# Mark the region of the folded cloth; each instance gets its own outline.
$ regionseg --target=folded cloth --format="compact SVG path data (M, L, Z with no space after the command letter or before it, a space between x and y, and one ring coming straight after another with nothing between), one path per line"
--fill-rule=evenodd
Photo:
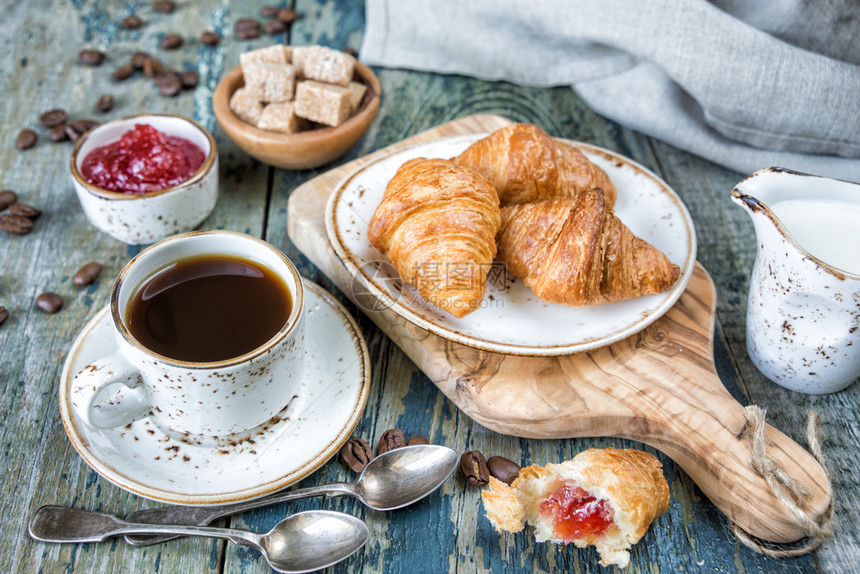
M860 10L856 0L776 0L767 3L739 0L532 0L526 4L500 0L434 0L430 2L404 2L400 0L366 0L366 28L360 57L367 64L473 76L537 86L571 85L595 111L621 124L745 174L770 165L850 180L860 180Z

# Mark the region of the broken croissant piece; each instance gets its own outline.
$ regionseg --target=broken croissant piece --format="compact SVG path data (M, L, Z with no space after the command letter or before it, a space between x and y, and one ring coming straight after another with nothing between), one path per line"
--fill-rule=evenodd
M456 164L473 169L491 181L498 191L501 206L537 201L552 197L575 197L591 187L602 187L609 205L614 205L616 194L615 188L605 172L594 164L576 147L551 137L541 128L532 124L518 123L504 127L477 141L452 160Z
M381 202L369 223L368 236L371 244L388 256L403 281L414 286L425 300L459 318L479 308L486 290L486 277L496 253L495 236L500 224L500 212L497 193L490 182L471 170L457 166L448 160L417 158L403 164L388 184Z
M535 527L536 542L573 543L580 549L593 544L599 552L602 566L617 565L623 568L629 564L629 548L640 540L654 520L668 509L670 497L667 483L662 473L662 466L658 459L649 453L637 450L608 448L584 450L571 460L558 464L549 464L543 467L534 465L523 468L511 486L491 477L482 497L487 517L498 531L519 532L527 521Z
M662 252L633 234L615 215L604 199L604 193L598 188L591 188L575 199L559 198L506 207L501 210L502 224L497 238L498 259L506 263L508 272L524 281L541 300L575 306L589 306L663 292L671 287L679 277L680 271Z

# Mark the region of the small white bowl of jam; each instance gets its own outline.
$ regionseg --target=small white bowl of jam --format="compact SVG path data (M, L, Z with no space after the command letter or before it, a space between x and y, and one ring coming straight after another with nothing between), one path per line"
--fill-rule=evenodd
M172 115L144 114L109 121L89 131L77 142L71 157L71 174L76 193L87 218L96 228L121 241L130 244L149 244L169 236L195 229L212 213L218 197L218 156L215 141L207 130L192 120Z

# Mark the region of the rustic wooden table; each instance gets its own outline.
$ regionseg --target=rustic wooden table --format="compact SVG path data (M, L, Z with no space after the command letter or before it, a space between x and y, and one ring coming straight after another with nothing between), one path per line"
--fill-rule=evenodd
M235 39L232 25L240 17L256 17L264 1L180 0L174 14L156 13L148 2L68 1L7 2L0 6L0 45L5 56L0 63L4 100L1 110L0 187L16 190L21 200L44 210L29 236L0 235L0 302L11 314L0 330L2 473L0 571L14 572L267 572L268 566L254 551L221 541L186 539L147 549L132 548L121 542L62 546L35 542L26 534L29 517L42 504L59 504L123 514L158 504L123 491L92 471L71 446L60 418L57 396L63 360L80 329L107 303L112 279L140 247L122 245L89 225L72 190L68 169L71 144L52 144L37 118L45 110L61 106L74 118L108 119L143 112L169 112L193 118L214 132L221 158L219 205L202 228L236 230L262 237L288 253L304 276L328 288L344 301L359 323L372 355L372 386L367 406L354 434L374 443L385 429L397 427L460 451L476 449L524 463L561 461L588 447L636 447L655 452L662 460L673 498L669 512L658 519L632 553L630 572L860 572L860 488L855 476L860 468L860 386L829 396L807 396L786 391L764 379L751 364L745 350L744 320L747 287L756 245L748 216L729 201L729 190L743 177L596 116L569 88L541 89L449 76L377 68L383 92L380 112L367 136L344 158L316 171L281 171L253 161L228 140L213 118L210 97L221 75L238 63L239 52L280 41L300 45L318 43L341 49L360 46L364 23L363 3L295 0L299 19L286 34L246 42ZM287 236L287 200L294 189L320 173L448 121L475 113L490 113L539 124L553 135L594 143L635 159L663 177L685 201L697 225L699 259L714 279L718 295L715 352L718 371L728 390L742 403L766 407L768 422L802 444L808 410L821 413L835 501L835 538L810 555L788 559L765 558L735 541L728 522L675 463L649 446L618 439L534 440L500 435L471 421L294 246ZM530 533L498 536L482 513L479 492L457 477L420 504L389 514L367 511L352 499L310 500L249 513L221 523L264 532L288 512L321 507L345 511L366 519L373 533L367 547L332 572L600 572L596 551L534 544ZM152 83L139 77L117 84L109 74L139 49L158 54L170 67L200 72L200 87L173 98L160 97ZM297 486L351 479L351 472L333 459ZM75 287L70 278L81 265L94 259L106 265L100 280L86 288ZM35 308L35 299L43 291L56 291L67 303L57 315L47 315ZM108 53L105 65L93 68L77 64L76 53L86 46ZM40 132L39 145L22 153L15 148L16 133L26 126ZM174 52L159 51L158 38L168 32L182 33L186 45ZM101 94L113 94L117 106L104 116L93 109ZM214 49L197 40L206 29L221 33L225 40ZM139 30L122 30L118 23L133 13L144 21Z

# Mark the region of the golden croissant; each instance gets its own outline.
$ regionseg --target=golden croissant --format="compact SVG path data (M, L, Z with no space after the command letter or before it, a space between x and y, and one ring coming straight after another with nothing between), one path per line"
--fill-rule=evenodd
M498 259L506 263L508 272L524 281L541 300L574 306L586 306L623 300L664 291L670 288L679 277L680 271L662 252L633 234L615 215L607 205L602 190L593 187L576 198L559 198L506 207L501 210L502 224L497 237Z
M500 212L497 192L488 180L471 170L454 165L450 160L417 158L403 164L388 184L383 197L369 224L368 237L372 245L387 255L405 283L414 286L425 300L459 318L479 308L486 289L486 277L496 253L495 236L500 224Z
M616 190L606 173L594 164L576 147L551 137L538 126L524 122L504 127L477 141L452 160L456 164L473 169L491 181L497 189L502 206L536 201L552 197L575 197L584 191L593 187L599 187L604 190L609 206L615 205Z

